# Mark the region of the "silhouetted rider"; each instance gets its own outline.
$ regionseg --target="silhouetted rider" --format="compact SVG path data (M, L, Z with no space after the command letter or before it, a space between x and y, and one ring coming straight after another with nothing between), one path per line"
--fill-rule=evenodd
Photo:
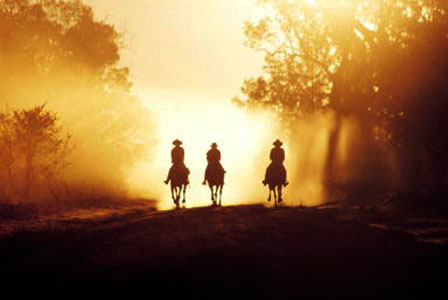
M208 163L207 167L205 171L203 184L205 185L207 180L210 176L212 171L215 169L219 171L225 172L220 162L221 158L221 152L217 149L218 145L214 142L211 146L211 148L207 153L207 159Z
M167 178L164 182L168 185L169 181L173 179L173 176L176 170L182 170L180 171L188 170L185 165L184 162L185 153L183 148L181 147L182 143L180 140L176 139L176 140L172 142L175 147L171 150L171 157L172 165L169 171Z
M171 160L173 165L182 164L184 164L185 153L184 149L180 146L182 143L182 142L176 139L177 140L173 141L173 145L175 146L171 151Z
M272 163L277 164L283 164L283 163L285 159L285 152L283 148L281 148L282 143L278 140L274 143L275 147L271 150L270 154L270 158L272 162Z
M273 143L274 147L271 151L270 156L271 162L267 169L265 174L265 178L262 183L265 185L268 184L268 178L269 174L272 174L272 172L278 171L280 174L283 182L281 183L285 186L286 186L290 183L287 182L287 173L286 169L283 164L283 163L285 159L285 152L283 148L280 147L284 144L279 140L278 139Z

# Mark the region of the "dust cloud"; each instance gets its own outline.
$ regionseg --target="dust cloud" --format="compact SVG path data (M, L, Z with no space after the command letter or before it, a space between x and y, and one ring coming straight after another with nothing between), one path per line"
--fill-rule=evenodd
M285 200L287 205L316 205L324 203L327 198L324 182L324 176L329 134L333 123L333 115L329 113L317 114L301 119L290 132L283 131L274 114L267 112L248 112L236 106L230 101L198 94L194 96L185 92L141 90L139 94L145 105L153 111L157 121L156 140L151 157L135 165L129 173L128 182L134 195L158 198L160 208L168 209L173 207L169 187L163 184L170 166L170 153L173 139L181 139L186 153L185 163L191 172L190 179L191 184L187 191L187 207L211 205L209 188L201 185L206 167L206 154L212 142L217 142L222 154L222 163L226 171L223 198L224 205L232 205L256 203L265 203L269 191L262 184L266 167L270 164L269 156L273 141L279 138L283 141L286 154L285 165L288 171L289 186L285 189ZM343 158L345 144L341 142L339 148L340 163L344 163Z

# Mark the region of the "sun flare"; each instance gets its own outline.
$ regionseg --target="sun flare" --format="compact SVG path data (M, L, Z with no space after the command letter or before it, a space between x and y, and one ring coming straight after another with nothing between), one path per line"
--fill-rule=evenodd
M149 100L145 102L157 115L160 121L157 131L157 144L155 152L150 163L142 162L140 169L139 173L132 176L133 181L139 180L141 185L151 189L156 189L161 200L159 206L162 210L173 207L169 189L163 182L171 165L170 156L173 140L180 139L185 150L185 164L190 170L190 187L187 192L187 207L211 205L209 188L201 185L206 165L206 153L215 141L222 153L222 163L226 171L225 185L223 199L225 205L258 202L266 196L261 184L264 175L264 171L269 159L268 154L274 137L269 115L250 116L246 113L228 101L214 101L201 96L191 99L189 95L177 94L170 92L161 92L155 93L151 91L144 97ZM147 169L155 170L154 174Z

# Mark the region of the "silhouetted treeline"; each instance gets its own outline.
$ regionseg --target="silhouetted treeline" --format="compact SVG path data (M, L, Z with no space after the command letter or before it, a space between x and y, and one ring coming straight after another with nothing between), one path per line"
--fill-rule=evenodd
M78 0L53 0L43 1L21 0L0 0L0 109L4 120L12 120L14 128L23 128L14 123L19 121L18 117L23 115L25 120L33 113L38 118L46 116L56 123L56 113L58 118L58 127L72 134L72 141L76 146L71 153L69 167L64 169L63 174L71 198L106 197L117 195L127 195L127 172L135 163L148 156L149 146L154 141L151 131L154 127L150 114L130 92L129 68L118 66L123 38L113 25L95 19L92 9ZM27 184L16 181L9 189L14 190L20 186L26 188L12 197L18 201L24 200L30 186L37 185L37 179L46 177L45 169L26 161L26 156L18 146L13 150L13 154L21 157L18 161L21 177ZM3 175L8 172L8 168L2 168L0 186L6 186L10 179ZM52 124L48 129L55 133L53 143L64 143L58 138ZM29 131L31 135L38 134L34 131Z
M267 9L265 17L246 24L247 46L265 55L264 74L258 78L246 80L242 88L243 97L235 100L250 108L267 108L275 110L294 141L296 121L309 115L328 111L332 113L331 126L328 135L326 162L324 168L324 181L330 200L341 190L358 189L360 193L354 192L354 197L366 193L372 195L389 192L410 204L421 204L432 203L445 197L448 178L448 140L444 131L448 124L448 86L445 82L448 78L448 2L427 0L384 0L322 1L316 0L314 4L307 1L262 0L261 5ZM338 153L343 142L344 126L351 123L346 161L341 165ZM348 170L352 175L341 179L341 175Z

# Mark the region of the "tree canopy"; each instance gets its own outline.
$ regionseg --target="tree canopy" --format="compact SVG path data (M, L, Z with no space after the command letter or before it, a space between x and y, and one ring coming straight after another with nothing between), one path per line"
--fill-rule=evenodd
M260 0L259 4L264 8L265 15L258 20L247 22L245 28L247 46L265 55L264 73L260 77L248 79L243 83L240 103L250 108L268 108L276 111L285 124L294 124L299 117L318 111L332 110L336 115L335 128L330 136L329 157L337 143L339 118L347 116L358 119L364 134L385 147L395 149L399 162L401 175L409 187L411 178L420 183L424 180L417 170L428 169L429 173L436 174L438 186L442 185L447 176L448 160L444 154L448 149L448 143L439 130L448 126L448 87L444 82L448 77L448 2L436 0L357 0L316 1Z
M7 113L0 113L0 147L2 151L0 155L0 190L4 196L10 196L18 195L28 198L36 195L35 191L47 190L57 197L59 185L64 184L60 177L62 171L69 163L69 155L74 146L68 134L64 135L56 114L46 110L44 104L27 110L23 109Z
M10 112L19 109L31 110L45 103L46 110L57 113L63 130L73 134L73 140L77 146L72 155L72 164L67 171L73 185L84 187L77 190L87 191L99 189L105 192L125 191L126 182L126 171L148 153L148 147L155 137L151 134L154 124L148 111L130 91L132 85L129 79L130 71L128 67L121 65L120 56L124 38L112 24L96 19L91 8L79 0L0 0L0 83L0 104L6 115Z

